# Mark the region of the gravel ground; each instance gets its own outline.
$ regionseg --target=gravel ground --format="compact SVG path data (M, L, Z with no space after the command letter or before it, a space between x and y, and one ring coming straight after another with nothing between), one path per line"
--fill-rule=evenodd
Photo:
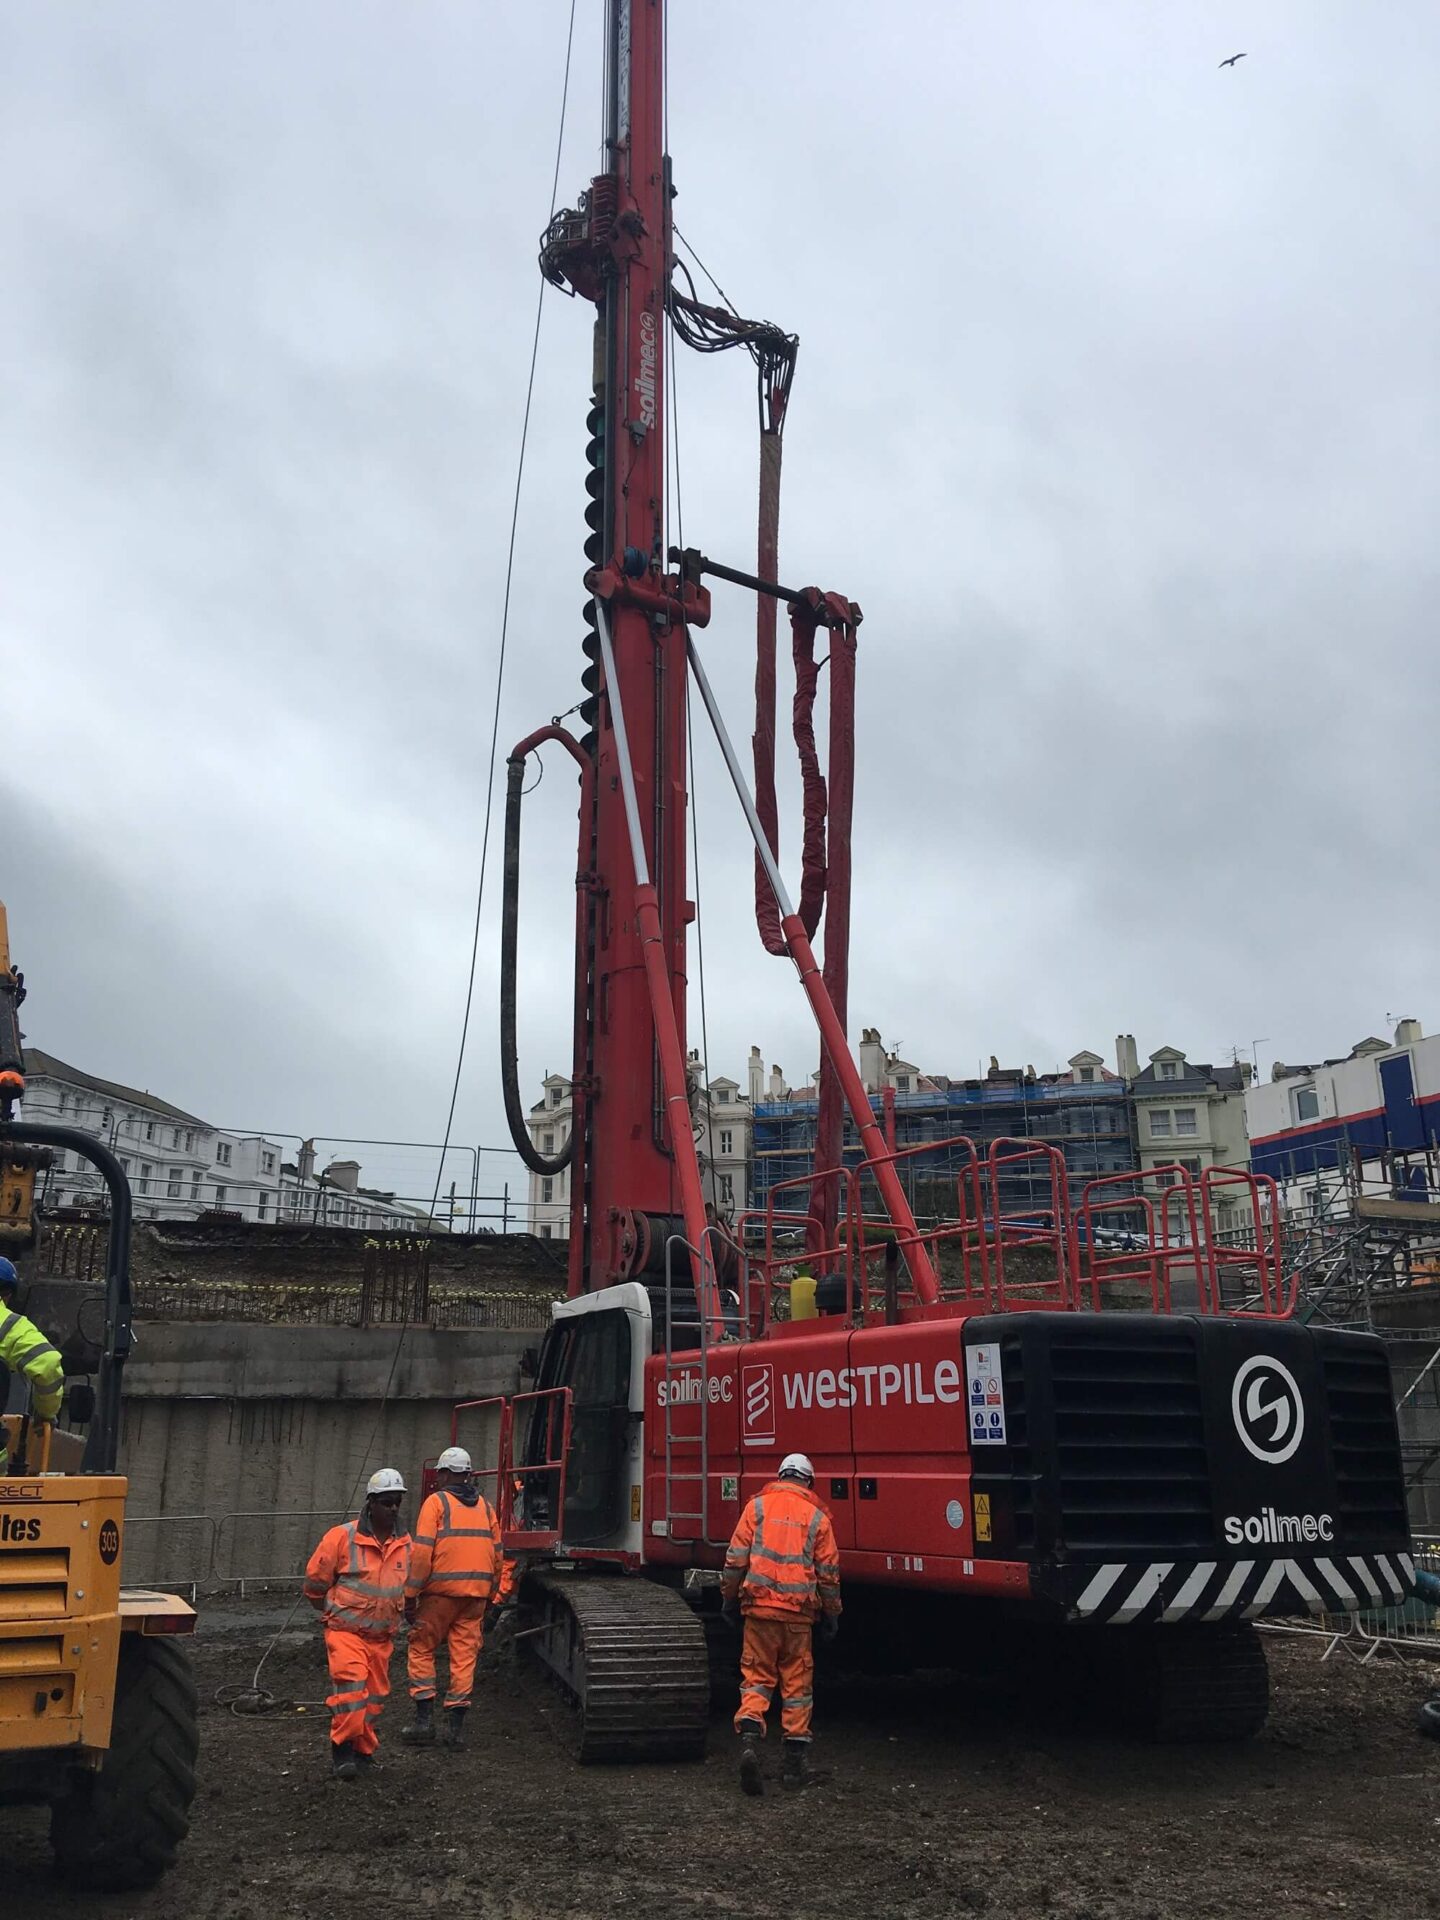
M213 1703L216 1688L247 1681L275 1614L226 1602L212 1610L194 1647L204 1712L201 1786L181 1863L157 1890L103 1901L69 1896L51 1875L42 1816L0 1812L0 1910L8 1919L91 1920L100 1911L155 1920L274 1920L274 1916L412 1912L525 1920L556 1915L657 1920L695 1913L767 1920L896 1915L1067 1920L1309 1920L1331 1913L1399 1920L1440 1912L1440 1748L1412 1731L1416 1704L1440 1684L1440 1670L1388 1661L1361 1668L1341 1652L1322 1664L1318 1641L1269 1637L1275 1703L1266 1733L1243 1749L1156 1749L1095 1735L974 1684L857 1683L828 1690L817 1726L816 1758L834 1773L804 1795L745 1800L735 1787L733 1739L720 1712L703 1765L577 1769L564 1751L566 1709L540 1679L488 1654L478 1689L470 1750L459 1756L408 1751L395 1737L406 1708L398 1698L382 1723L383 1774L350 1786L327 1779L324 1665L317 1633L287 1635L263 1677L289 1703L265 1718L239 1718Z

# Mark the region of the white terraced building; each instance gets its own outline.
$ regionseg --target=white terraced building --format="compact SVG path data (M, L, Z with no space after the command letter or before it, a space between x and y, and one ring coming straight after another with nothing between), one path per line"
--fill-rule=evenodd
M25 1119L72 1127L94 1136L114 1152L129 1180L136 1219L189 1219L220 1211L263 1225L283 1220L393 1232L420 1231L426 1224L425 1212L397 1201L394 1195L360 1188L358 1163L343 1159L316 1173L313 1152L302 1149L295 1164L286 1164L281 1144L264 1136L219 1129L154 1094L92 1075L32 1046L26 1046ZM74 1152L58 1152L48 1181L47 1200L52 1209L94 1206L104 1202L101 1176Z

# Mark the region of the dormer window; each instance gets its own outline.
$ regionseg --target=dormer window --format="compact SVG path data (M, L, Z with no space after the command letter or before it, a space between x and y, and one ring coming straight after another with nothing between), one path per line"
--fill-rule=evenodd
M1160 1061L1158 1068L1158 1077L1163 1080L1174 1080L1179 1078L1179 1063L1173 1060Z

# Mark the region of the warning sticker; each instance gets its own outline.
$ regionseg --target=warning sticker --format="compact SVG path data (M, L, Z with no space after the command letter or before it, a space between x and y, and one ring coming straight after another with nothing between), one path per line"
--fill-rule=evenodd
M965 1349L967 1384L968 1425L971 1445L1003 1445L1007 1441L1000 1350L995 1344L967 1345Z
M991 1498L989 1494L977 1493L973 1498L974 1535L977 1542L988 1542L992 1539Z

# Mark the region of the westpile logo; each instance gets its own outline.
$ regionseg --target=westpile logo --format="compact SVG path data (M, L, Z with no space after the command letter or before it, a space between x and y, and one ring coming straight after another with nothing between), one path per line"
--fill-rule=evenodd
M1252 1455L1267 1465L1279 1465L1293 1457L1301 1442L1305 1424L1304 1407L1298 1383L1287 1367L1268 1355L1254 1355L1239 1367L1232 1388L1232 1415L1241 1442Z
M742 1399L742 1437L746 1443L756 1444L773 1443L776 1436L776 1401L774 1367L771 1362L743 1366L741 1379Z

